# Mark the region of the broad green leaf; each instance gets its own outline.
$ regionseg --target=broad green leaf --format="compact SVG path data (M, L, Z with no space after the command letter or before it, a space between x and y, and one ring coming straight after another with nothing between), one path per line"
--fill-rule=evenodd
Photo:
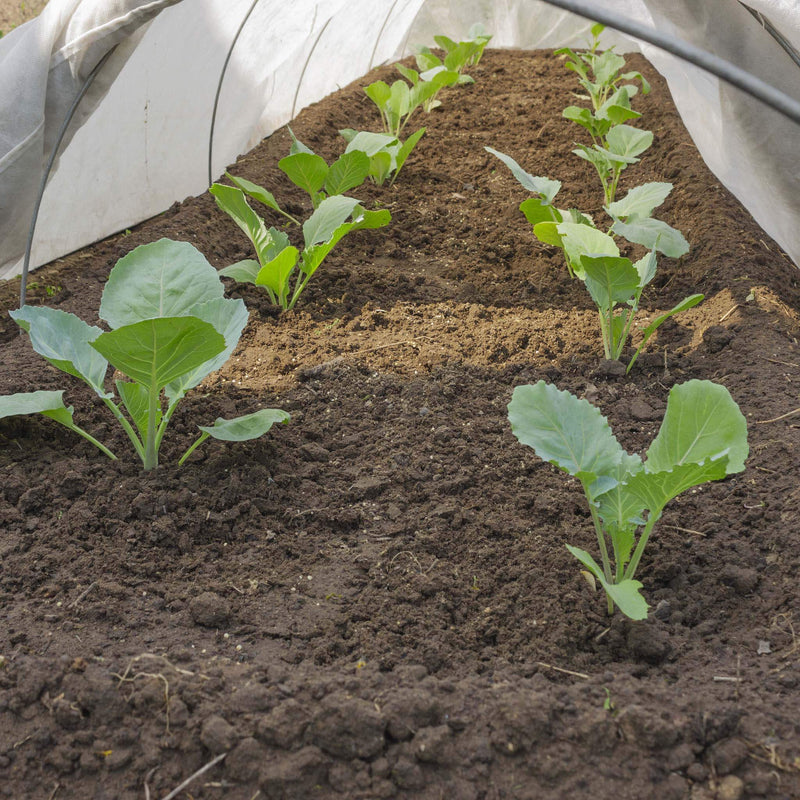
M104 381L108 368L108 362L89 344L103 332L99 327L89 325L74 315L57 309L26 305L19 309L10 312L10 316L29 334L32 348L55 367L86 382L102 397L108 396L104 387Z
M598 146L590 147L583 145L579 145L572 152L595 166L602 175L612 172L615 163L627 163L625 159L618 159L612 158L610 153ZM631 159L630 163L634 163L636 159Z
M586 129L594 133L597 127L597 122L590 109L585 107L569 106L564 109L562 113L563 117L572 121L580 125ZM601 135L606 131L596 131Z
M255 280L256 285L265 286L272 290L280 300L286 296L288 288L288 280L298 260L298 249L292 246L288 246L277 255L273 260L266 264L258 273Z
M672 183L658 182L651 182L636 187L627 193L625 197L610 204L607 208L607 212L615 219L625 219L630 220L650 217L654 209L662 204L673 188Z
M316 270L333 247L347 234L352 231L362 229L373 229L385 226L392 220L389 210L367 211L358 206L353 213L354 220L344 222L332 231L328 240L305 248L302 253L301 270L310 277Z
M118 261L112 270L103 292L100 308L100 317L108 322L111 328L126 326L148 319L186 315L194 305L224 295L224 288L215 269L195 247L188 243L162 239L153 243L139 246Z
M619 125L629 120L641 117L640 113L630 108L629 106L610 103L605 103L598 112L598 117L607 121L607 125Z
M625 452L613 435L606 419L595 406L540 380L536 385L517 386L508 407L508 416L514 434L522 444L532 447L540 458L579 478L586 488L599 476L616 474L617 468Z
M325 180L325 191L330 196L342 194L347 191L362 184L369 174L370 164L367 154L357 149L344 154L331 165Z
M239 188L247 195L270 208L274 210L282 213L280 207L275 199L273 194L264 188L243 178L236 177L226 172L226 176ZM223 185L215 183L212 189ZM216 196L217 192L209 191Z
M345 151L347 153L354 151L362 151L369 157L371 157L387 146L398 142L397 137L386 133L377 133L363 131L356 132L352 138L348 139L348 145ZM339 131L343 135L344 131Z
M620 75L620 80L639 80L642 85L642 93L647 95L650 91L650 84L640 72L636 71L630 71Z
M134 323L100 335L92 344L117 370L148 388L155 387L161 388L184 375L193 371L225 349L225 339L211 324L195 317L162 317Z
M670 310L656 317L643 331L645 342L658 328L659 326L669 318L675 315L691 308L699 304L704 298L704 294L693 294L680 302Z
M444 35L436 35L433 37L435 42L440 48L446 52L448 52L457 46L456 42L450 38Z
M638 581L633 579L625 579L617 583L608 583L601 569L594 559L585 550L569 545L565 545L570 553L575 557L590 571L600 584L606 593L623 614L633 620L642 620L647 618L648 606L640 592L643 585Z
M493 148L487 146L483 149L499 158L509 168L514 176L521 184L527 190L540 195L550 204L562 186L561 182L541 177L536 177L522 169L519 165L513 158L498 151Z
M689 462L674 466L671 470L657 471L650 471L646 469L632 476L626 481L625 488L627 493L635 497L653 514L659 515L668 502L690 488L707 482L724 479L729 471L729 460L727 452L700 463Z
M414 90L409 90L408 84L403 81L399 80L394 82L390 88L390 93L387 105L391 126L391 132L397 133L400 120L413 108L410 102L410 93L420 87L414 87Z
M146 438L148 430L149 406L149 397L147 389L142 384L128 381L117 380L115 384L123 403L143 440ZM156 412L156 418L155 423L156 427L161 423L162 415L160 407Z
M294 184L305 191L314 198L324 185L329 169L328 165L322 157L311 153L303 152L298 152L279 160L278 166Z
M612 84L617 73L624 68L626 62L624 57L609 49L605 51L596 58L594 64L594 71L596 80L600 83L607 84Z
M562 217L559 211L553 206L540 197L533 197L527 199L520 204L520 209L526 218L534 227L543 222L558 223L562 221ZM554 244L553 240L545 243ZM558 246L560 246L560 237ZM545 234L549 236L549 232Z
M670 391L666 411L660 430L647 452L645 467L648 472L663 472L685 464L701 464L728 454L727 474L743 471L748 452L746 419L724 386L707 381L693 380L672 387Z
M391 94L391 88L383 81L377 81L363 88L368 97L379 107L382 111L389 101Z
M653 139L653 132L645 131L626 125L617 125L610 129L606 137L606 141L608 145L608 151L616 157L628 160L634 160L651 146Z
M584 255L579 260L584 271L586 287L597 305L603 310L618 303L625 303L635 295L639 286L639 274L629 259L623 257L605 256L592 256Z
M18 393L10 395L0 396L0 419L11 416L36 414L40 413L66 426L71 428L73 424L73 407L65 406L63 400L63 390L55 391L46 391L42 390L26 393Z
M303 232L306 248L316 244L326 242L330 239L334 232L351 214L358 204L358 200L346 196L336 195L323 200L315 211L303 224Z
M193 316L210 325L224 338L225 346L223 350L194 369L188 371L166 386L166 393L171 402L183 396L188 391L198 385L205 377L221 368L231 356L237 345L249 317L249 313L242 299L218 298L193 308Z
M611 230L633 243L641 244L649 249L655 249L670 258L679 258L690 250L688 243L681 233L663 221L651 218L647 218L625 223L620 221L615 221Z
M217 418L212 426L197 426L204 432L213 438L224 441L240 442L257 438L268 432L274 423L287 423L291 417L287 412L277 409L262 409L256 412L232 419Z
M563 222L557 225L557 231L561 239L561 245L573 270L578 277L583 279L585 274L582 258L586 255L619 257L619 249L611 236L589 225L570 222ZM537 230L539 226L537 225L533 232L538 236Z
M261 268L261 263L252 259L247 259L235 263L223 269L219 270L220 275L231 278L236 281L242 283L255 283L256 276Z

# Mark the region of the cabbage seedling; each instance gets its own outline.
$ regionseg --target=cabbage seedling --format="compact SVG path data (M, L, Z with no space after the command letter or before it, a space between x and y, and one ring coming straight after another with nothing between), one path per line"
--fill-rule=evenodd
M634 620L646 619L648 606L640 591L642 584L634 578L648 540L667 503L691 487L743 471L748 453L746 420L725 387L708 381L694 380L671 388L663 422L643 461L638 454L628 454L613 435L605 417L591 404L540 380L536 385L516 386L507 410L512 430L520 442L533 448L539 457L578 479L587 499L598 542L600 565L587 551L571 545L565 546L579 560L591 582L601 585L607 596L609 615L616 605L622 613Z
M327 255L344 236L355 230L380 228L388 224L392 218L388 210L369 211L362 208L357 200L343 195L326 196L302 225L304 244L302 251L291 245L287 234L273 227L267 228L265 221L253 210L247 201L248 196L277 211L273 196L264 188L243 179L228 175L236 186L214 184L209 190L221 210L228 214L247 236L253 245L258 260L245 259L220 270L220 274L240 282L252 283L265 289L271 301L285 310L292 309L308 283ZM366 155L359 153L366 161Z
M119 260L111 271L101 299L100 316L111 329L106 332L67 312L46 307L25 306L10 315L29 334L32 347L52 365L88 384L125 430L146 471L158 467L158 453L168 424L184 395L227 361L237 344L249 316L242 301L224 298L224 288L213 266L190 244L163 239L137 248ZM113 460L116 455L73 421L73 408L65 406L62 391L40 391L0 397L0 418L15 415L41 413L87 439ZM253 439L265 434L275 422L287 422L290 416L282 410L264 409L233 420L218 419L212 426L200 427L201 435L180 461L207 437L230 441ZM125 377L114 381L120 400L104 386L109 364Z
M348 143L345 154L355 151L361 151L369 159L369 178L378 185L383 185L387 178L391 176L390 186L393 185L409 155L425 132L426 128L420 128L408 137L405 142L389 134L343 129L339 131Z

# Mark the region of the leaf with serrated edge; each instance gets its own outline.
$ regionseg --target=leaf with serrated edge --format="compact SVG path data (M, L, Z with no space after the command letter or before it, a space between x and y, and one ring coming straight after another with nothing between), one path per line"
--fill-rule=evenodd
M588 291L599 308L605 309L617 303L623 303L629 301L635 294L639 286L640 277L638 272L629 259L623 257L603 256L589 256L583 255L580 260L585 276L584 280Z
M625 218L629 220L633 218L649 218L654 209L662 204L673 188L672 183L658 182L650 182L633 188L621 199L610 204L607 209L609 215L615 218Z
M337 195L361 185L367 177L369 170L369 158L365 153L356 149L345 153L330 166L325 183L325 190L330 195Z

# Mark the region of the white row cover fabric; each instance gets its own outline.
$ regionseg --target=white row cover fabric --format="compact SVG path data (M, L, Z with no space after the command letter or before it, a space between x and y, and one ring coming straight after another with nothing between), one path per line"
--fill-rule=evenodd
M122 41L80 107L80 114L45 192L35 237L32 266L40 265L147 218L207 188L209 135L215 94L228 49L253 0L51 0L42 15L0 40L0 278L19 274L32 204L56 129L83 79L111 44ZM408 54L414 44L432 44L435 33L461 38L476 21L494 35L490 47L533 48L586 45L590 22L536 0L258 0L242 32L226 72L216 119L212 164L213 176L305 107L383 63ZM674 101L707 164L788 254L800 264L800 137L796 125L706 73L648 45L635 43L607 30L603 42L625 52L640 49L668 81ZM673 34L736 63L800 100L800 68L737 0L614 0L613 9L639 22ZM800 10L794 0L747 0L750 7L764 14L787 40L800 48Z

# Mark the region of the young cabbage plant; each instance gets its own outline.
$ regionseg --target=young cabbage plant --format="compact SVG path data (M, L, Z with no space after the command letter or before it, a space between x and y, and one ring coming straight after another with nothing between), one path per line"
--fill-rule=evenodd
M220 274L240 282L252 283L265 289L271 301L285 310L292 309L308 283L327 255L344 236L355 230L380 228L388 224L391 218L388 210L368 211L361 207L358 200L339 194L325 197L302 225L304 245L302 251L291 245L287 234L272 227L267 228L265 221L253 210L247 201L248 196L276 210L270 201L273 196L263 188L243 179L228 175L235 185L214 184L209 190L220 209L232 218L253 244L258 260L246 259L221 270ZM366 161L366 155L359 153Z
M414 70L398 64L396 66L403 76L407 78L411 85L402 80L397 80L390 86L383 81L377 81L366 87L364 91L377 107L380 114L384 132L398 139L416 110L422 107L436 95L442 87L455 84L459 77L457 72L444 69L431 73L427 80Z
M241 300L227 299L216 271L191 244L163 239L135 249L116 263L103 290L99 316L109 325L109 332L89 325L74 315L54 308L29 306L10 312L13 319L29 334L32 347L52 365L88 384L125 430L146 471L157 467L159 450L169 422L182 398L208 375L217 370L231 357L249 316ZM65 406L62 391L40 391L0 397L0 417L40 412L87 439L113 460L116 455L73 421L73 408ZM287 422L290 416L281 410L264 409L232 420L219 419L211 426L200 426L201 434L186 455L208 437L236 442L264 435L275 422ZM114 381L120 400L104 386L109 364L124 377Z
M396 137L388 134L359 131L352 129L343 129L339 131L348 143L344 154L360 150L368 159L369 163L368 177L378 185L382 185L391 175L390 186L393 185L408 157L425 132L426 128L420 128L408 137L404 143Z
M539 457L578 479L586 496L597 539L601 563L583 549L567 544L567 550L579 560L591 585L599 584L607 595L609 615L615 606L632 620L646 619L648 606L640 591L643 584L634 578L650 536L668 502L690 488L743 471L748 453L746 420L726 388L708 381L692 380L671 389L663 422L645 457L625 452L613 434L605 417L590 403L543 381L515 388L507 410L512 430L520 442L533 448Z

